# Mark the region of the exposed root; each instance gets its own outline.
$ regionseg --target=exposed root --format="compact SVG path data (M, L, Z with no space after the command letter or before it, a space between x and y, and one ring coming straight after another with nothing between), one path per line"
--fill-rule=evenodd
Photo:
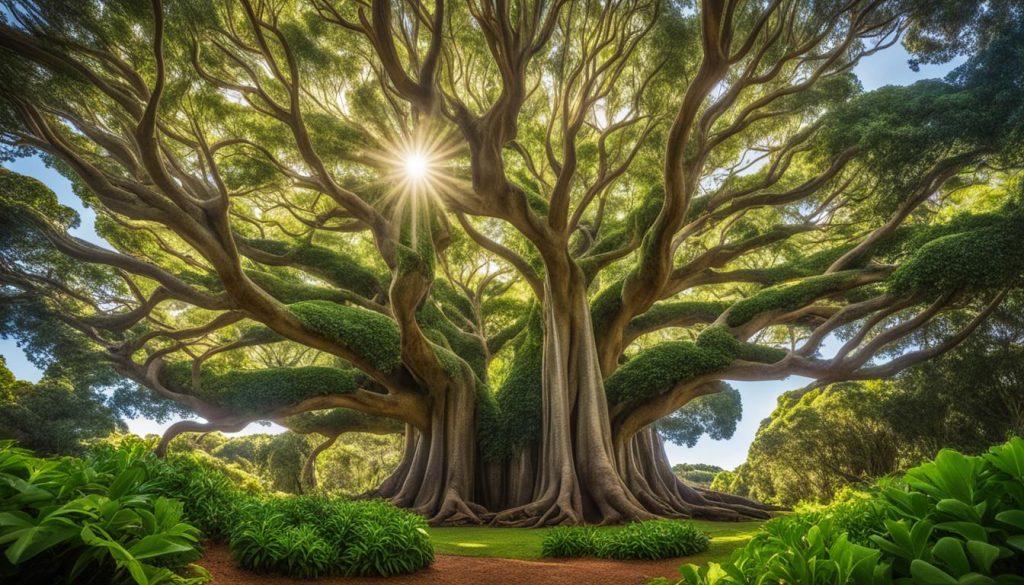
M788 511L789 508L767 504L732 494L714 491L701 488L693 488L706 499L710 501L726 504L737 505L753 509L767 512Z
M584 518L579 506L573 504L573 499L567 494L562 494L556 497L551 496L523 505L515 507L496 513L491 521L491 525L503 527L528 528L550 526L583 524Z
M452 490L447 490L443 499L434 514L428 509L416 509L415 511L426 517L429 525L433 526L460 526L485 524L491 515L487 509L477 504L467 501Z

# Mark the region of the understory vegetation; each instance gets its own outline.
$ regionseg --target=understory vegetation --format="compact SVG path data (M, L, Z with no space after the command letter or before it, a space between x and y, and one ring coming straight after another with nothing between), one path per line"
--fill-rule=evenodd
M430 565L435 558L424 519L380 501L358 502L322 497L254 498L238 507L230 536L232 554L242 567L256 572L285 574L303 578L314 578L328 575L385 576L412 572Z
M572 558L579 557L593 557L620 560L654 560L687 556L708 550L710 543L710 537L691 523L668 520L655 520L632 523L617 531L602 530L592 527L557 527L548 532L542 543L542 554L546 557Z
M943 585L1024 584L1024 439L1016 438L979 456L967 456L953 450L942 450L935 459L910 470L901 478L880 481L867 491L848 490L831 505L815 507L769 521L747 545L735 551L726 563L684 564L678 585L738 585L780 583L807 585L888 585L892 584Z
M201 540L229 543L237 562L248 570L307 578L329 575L385 576L416 571L433 563L433 551L423 518L380 501L354 501L322 496L282 496L265 492L255 484L238 483L201 456L182 453L161 461L152 455L152 443L123 437L116 444L100 443L81 458L42 459L8 442L0 443L0 577L7 583L194 585L205 582L210 575L192 563L202 556Z
M156 494L144 451L137 448L102 451L88 458L41 459L7 441L0 444L0 568L0 578L6 583L94 584L99 585L130 583L158 585L196 585L207 580L206 572L191 563L201 556L200 529L183 521L182 502Z

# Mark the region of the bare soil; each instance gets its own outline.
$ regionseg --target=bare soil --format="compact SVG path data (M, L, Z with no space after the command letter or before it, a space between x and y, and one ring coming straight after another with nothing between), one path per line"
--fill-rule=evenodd
M406 585L433 584L456 585L507 585L530 584L559 585L640 585L653 578L661 576L672 578L678 577L678 568L685 559L670 559L658 561L613 561L588 559L530 561L445 555L438 555L433 566L413 574L386 578L361 578L337 577L308 581L285 577L258 575L242 570L236 566L227 547L223 545L208 546L200 564L213 575L212 585Z

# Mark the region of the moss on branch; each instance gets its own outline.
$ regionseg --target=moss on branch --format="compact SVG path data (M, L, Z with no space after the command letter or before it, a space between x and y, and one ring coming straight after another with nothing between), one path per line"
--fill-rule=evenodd
M700 334L696 342L678 341L665 342L641 352L621 366L605 381L606 392L610 403L614 404L652 397L670 391L677 386L699 376L723 370L736 359L766 363L773 363L786 356L785 350L741 342L724 327L709 327Z
M286 258L287 264L301 268L342 289L353 292L369 299L384 293L385 287L375 272L365 267L352 257L324 247L310 244L292 245L278 240L260 239L244 239L246 244L260 251Z
M266 292L282 303L289 304L305 301L318 300L340 302L345 300L345 295L339 291L327 287L304 283L298 280L291 275L281 275L270 272L265 272L250 270L245 270L246 276Z
M998 222L981 227L967 226L965 231L947 233L924 243L902 266L894 272L889 281L890 290L897 293L919 292L934 295L945 292L974 291L1007 286L1020 279L1024 271L1024 215L1017 213Z
M669 301L655 304L646 312L638 316L632 321L630 328L637 331L647 331L671 325L673 323L682 321L703 322L712 322L720 316L732 303L725 301Z
M460 329L453 324L434 303L427 301L417 314L418 320L425 333L430 338L442 346L446 346L460 358L468 363L476 376L482 380L487 378L487 367L486 352L481 339Z
M542 323L539 311L533 310L525 329L514 341L514 355L510 369L503 383L494 396L493 403L482 403L481 408L490 409L481 413L493 419L487 424L480 424L482 454L485 459L491 460L509 457L536 440L540 433L542 402L541 388L542 358Z
M847 271L807 278L799 282L766 288L745 299L738 301L729 311L726 321L730 327L738 327L767 312L787 312L796 310L821 297L847 289L856 282L860 273Z
M302 433L308 433L317 432L323 434L347 432L367 428L373 426L399 433L403 428L403 424L397 420L376 416L345 408L335 408L324 410L307 412L287 417L283 422L286 427L295 432Z
M350 394L356 392L366 380L365 376L355 370L329 367L309 366L305 367L271 368L256 370L232 370L220 373L209 367L203 367L201 374L199 391L193 393L196 397L214 406L226 407L240 413L269 413L277 409L295 405L305 400L319 396ZM166 365L164 378L173 386L180 388L190 388L191 368L189 362L177 362Z
M325 337L365 360L376 369L386 374L392 371L400 364L400 335L398 325L391 319L383 315L364 309L346 306L326 301L306 301L289 305L290 310L306 328Z

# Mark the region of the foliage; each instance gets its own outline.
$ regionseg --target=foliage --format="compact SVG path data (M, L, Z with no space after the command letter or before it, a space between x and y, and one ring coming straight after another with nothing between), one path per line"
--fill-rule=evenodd
M556 527L513 529L490 526L448 526L428 528L437 554L492 558L531 560L543 559L543 542ZM689 520L692 524L710 537L710 549L701 553L697 553L695 561L699 560L725 561L733 550L740 547L754 535L763 522L759 521L731 522L700 520ZM622 525L593 526L597 532L613 532L622 529Z
M979 290L1002 287L1012 284L1024 270L1024 256L1018 244L1024 236L1024 213L1016 211L997 224L978 229L945 235L927 242L891 276L890 288L896 292L915 291L928 291L935 294L939 291Z
M736 327L744 324L758 316L769 311L783 313L797 309L818 298L845 290L855 282L857 274L837 273L833 274L810 277L793 284L788 284L767 288L748 298L735 303L729 311L726 320L730 327Z
M657 430L663 438L675 444L693 447L703 434L714 440L728 439L732 437L742 416L742 404L739 390L722 383L725 388L716 392L694 399L676 411L656 422ZM697 483L710 483L711 479L709 475L706 480Z
M86 440L104 436L119 428L120 424L113 412L87 391L73 386L65 380L46 378L35 384L15 380L0 355L0 439L13 439L23 446L44 455L80 453Z
M267 490L301 495L307 489L300 477L303 466L319 437L315 434L300 434L290 431L273 435L261 434L227 437L220 433L178 436L170 445L170 462L176 462L179 455L187 453L201 465L216 468L249 494ZM362 495L378 485L398 464L402 451L402 436L395 434L381 435L358 432L350 432L340 435L332 447L321 453L316 461L318 493L353 497ZM366 415L345 409L334 409L288 418L289 427L312 433L314 425L349 421Z
M662 343L642 353L624 364L611 376L606 381L606 389L610 403L626 402L656 395L669 390L677 384L691 379L699 375L713 372L723 368L731 362L730 355L689 342L680 341Z
M404 438L400 435L380 435L365 433L346 433L331 448L321 454L317 463L318 489L327 494L355 497L364 494L378 486L399 464L403 450Z
M77 214L40 182L3 170L0 177L0 324L46 363L75 354L75 372L96 363L200 414L269 416L280 407L329 403L309 398L368 390L347 403L420 426L408 448L412 477L442 477L454 488L426 486L408 499L433 517L471 515L480 493L473 479L509 474L502 461L538 450L534 500L545 494L552 469L612 470L633 429L658 423L668 439L690 445L700 436L729 437L741 410L736 392L724 390L682 405L727 378L772 379L796 373L820 380L863 379L873 367L903 367L899 350L959 337L1001 289L1021 286L1020 219L1006 203L1018 197L1024 105L1019 0L942 4L932 14L921 0L702 3L653 1L463 4L377 3L370 19L359 4L279 0L254 7L227 1L136 2L7 0L0 22L0 159L35 154L71 181L73 193L95 213L99 246L76 237ZM940 59L969 51L969 59L945 79L865 92L853 73L859 61L898 41L907 30L916 59ZM967 223L920 246L901 246L901 224L921 233L943 222L971 190L985 190L998 221ZM797 346L814 330L832 333L847 322L866 358L828 362ZM294 471L306 444L290 435L274 445L281 489L299 491ZM607 511L575 476L558 489L583 491L568 516L583 518L582 502ZM582 445L600 445L589 466L539 464L572 459ZM658 489L655 483L614 476L612 491ZM411 153L430 162L420 182L405 172ZM126 408L159 411L160 400L127 399ZM672 501L654 493L629 502ZM203 366L194 388L189 368Z
M708 488L717 475L725 470L717 466L705 464L693 464L684 463L671 466L673 473L680 479L688 483Z
M546 534L542 543L542 556L560 558L574 558L590 556L599 556L598 533L594 527L584 526L580 527L557 527L551 530ZM605 539L599 539L603 543Z
M151 469L143 446L102 451L86 459L41 459L4 441L0 446L0 546L5 554L0 559L0 575L8 582L28 583L107 584L136 583L140 585L195 585L208 579L204 571L190 564L200 556L199 530L183 521L182 505L179 501L159 496L151 488Z
M783 505L793 505L801 501L829 502L845 484L863 482L897 471L909 461L907 445L902 443L896 422L912 413L906 411L892 412L891 385L882 381L865 383L844 383L808 391L802 395L782 396L772 417L763 423L750 447L747 465L739 472L749 495Z
M324 301L309 301L292 304L289 308L306 327L335 341L360 356L376 369L388 373L399 364L399 335L398 328L391 319L367 310Z
M217 372L203 368L198 396L210 404L229 407L240 413L259 413L270 412L277 408L291 406L309 398L334 394L348 394L358 390L360 382L364 377L354 370L349 369L313 366L268 368L256 370L233 370L225 372ZM189 364L184 361L166 365L166 374L169 379L185 388L189 388Z
M655 520L631 523L617 530L598 530L592 527L558 527L551 530L544 538L542 546L542 555L546 557L594 557L621 560L654 560L686 556L707 550L710 543L709 537L692 523L667 520Z
M154 484L155 491L181 500L184 506L184 513L188 521L200 529L207 538L217 541L225 540L235 519L238 504L248 495L223 473L210 465L201 458L191 454L172 454L164 465L157 465L158 474Z
M641 352L618 368L605 382L610 403L627 402L667 392L680 383L725 368L735 359L770 363L781 359L785 354L784 350L740 342L723 327L707 327L698 337L695 343L686 341L664 342Z
M1015 296L1007 301L1006 310L996 314L990 323L958 349L910 369L891 380L836 384L784 394L770 419L763 422L751 446L747 462L734 477L723 475L714 482L713 488L790 506L801 501L829 502L844 485L863 483L907 468L936 453L945 445L973 455L1010 435L1024 433L1024 344L1024 327L1019 318L1020 299Z
M767 523L748 545L735 551L727 563L682 567L680 584L696 585L774 583L856 585L887 585L895 583L917 583L927 585L985 583L1024 583L1024 449L1024 439L1015 438L981 456L967 456L952 450L942 450L934 460L906 472L903 485L881 484L866 496L846 498L827 508L780 518Z
M303 578L314 578L327 575L387 576L412 572L433 563L433 551L424 520L419 516L396 508L387 503L374 501L354 502L324 497L300 496L288 498L263 498L250 500L238 510L238 518L231 531L231 547L233 555L243 567L257 572L280 573Z
M481 442L484 456L490 460L507 458L536 440L541 431L541 399L542 337L540 315L534 308L530 313L523 331L511 344L514 352L509 372L495 394L495 403L491 412L493 420L480 428Z

